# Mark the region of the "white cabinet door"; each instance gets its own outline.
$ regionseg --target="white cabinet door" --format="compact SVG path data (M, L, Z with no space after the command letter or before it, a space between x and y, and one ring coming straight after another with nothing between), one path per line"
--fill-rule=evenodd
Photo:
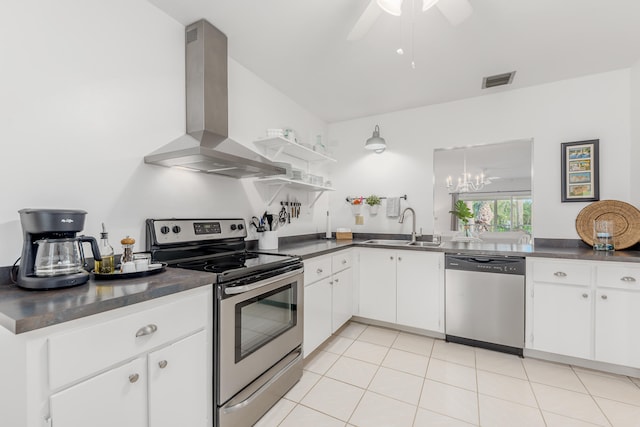
M396 321L396 251L380 249L366 249L361 251L360 256L359 274L360 279L359 288L359 315L371 319L395 323Z
M439 253L410 251L398 251L397 256L397 323L403 325L410 326L433 331L444 332L444 326L441 320L441 308L444 304L444 285L443 254Z
M331 278L326 278L304 287L304 358L313 351L331 335L332 303L332 299Z
M207 416L208 406L212 403L207 400L207 389L212 380L207 375L207 339L205 331L201 331L184 339L149 354L148 359L149 399L149 427L173 427L178 426L205 427L208 423Z
M592 335L591 320L591 292L589 287L541 283L535 283L533 299L533 347L538 350L565 355L589 359L591 355L591 339Z
M332 306L333 310L332 315L332 333L334 333L352 317L353 301L353 290L352 269L349 268L333 275L332 296Z
M638 325L640 325L640 292L627 291L614 289L600 289L596 291L595 350L595 359L599 361L640 368L640 336L638 332Z
M50 401L52 424L57 427L112 427L116 426L139 427L147 427L147 392L146 357L141 357L121 366L96 376L51 396Z

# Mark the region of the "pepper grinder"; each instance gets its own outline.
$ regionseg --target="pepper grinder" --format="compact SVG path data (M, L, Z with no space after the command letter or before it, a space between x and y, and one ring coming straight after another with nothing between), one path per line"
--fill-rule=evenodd
M133 261L133 248L136 240L128 236L127 236L121 240L121 242L123 249L123 253L121 257L121 272L124 273L135 272L135 265Z

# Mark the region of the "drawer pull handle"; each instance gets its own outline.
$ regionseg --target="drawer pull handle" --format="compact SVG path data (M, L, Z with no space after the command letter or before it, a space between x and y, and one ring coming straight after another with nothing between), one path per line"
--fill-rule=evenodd
M342 262L343 266L345 264L347 264L347 260L345 259L343 259Z
M582 298L586 298L584 299L588 298L588 294L587 293L583 293L582 296Z
M136 337L147 336L145 335L150 335L156 332L158 328L155 324L150 324L148 325L143 327L139 329L136 333Z
M395 258L392 256L390 256L390 260L393 260Z
M336 278L334 281L336 283L340 282L338 281L340 280Z
M398 261L401 261L403 259L400 257L398 257Z
M629 276L625 276L620 279L620 280L624 282L630 282L628 283L635 282L636 282L636 279L633 277Z
M130 383L136 383L139 379L139 374L135 373L130 375L129 378Z
M165 360L160 360L158 364L161 369L167 368L166 367L168 364L169 363Z
M318 273L316 274L320 274L323 273L323 269L322 268L318 268L316 272Z
M607 300L608 296L607 298L607 295L601 295L601 299L603 300Z
M554 273L554 276L559 277L565 277L568 275L564 272L560 271Z

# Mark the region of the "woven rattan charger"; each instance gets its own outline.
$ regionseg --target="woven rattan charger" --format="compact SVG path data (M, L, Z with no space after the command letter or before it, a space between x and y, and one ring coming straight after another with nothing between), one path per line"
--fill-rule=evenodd
M614 239L615 249L624 249L635 245L640 239L640 211L632 205L621 201L613 200L604 200L590 204L580 211L576 219L576 230L583 241L589 245L593 245L593 234L594 220L607 220L614 222Z

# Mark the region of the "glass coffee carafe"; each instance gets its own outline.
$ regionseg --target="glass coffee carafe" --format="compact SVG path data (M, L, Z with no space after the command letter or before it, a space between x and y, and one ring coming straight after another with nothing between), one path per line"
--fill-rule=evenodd
M82 271L85 264L84 254L82 248L82 242L86 242L95 243L95 238L82 236L74 238L53 238L41 239L35 242L37 247L34 270L35 275L39 277L46 277L71 274L77 273Z

